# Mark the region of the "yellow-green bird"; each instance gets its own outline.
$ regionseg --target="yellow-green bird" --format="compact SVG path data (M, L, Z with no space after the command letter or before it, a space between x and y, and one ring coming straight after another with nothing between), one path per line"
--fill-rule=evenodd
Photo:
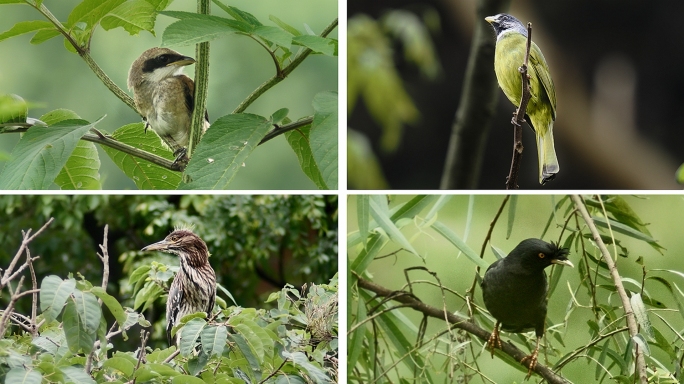
M526 111L527 120L536 134L539 166L539 180L541 184L553 179L559 171L559 166L554 147L553 130L553 125L556 115L556 100L554 84L551 78L548 66L542 53L538 46L532 41L528 67L531 95ZM485 18L493 27L497 36L495 52L494 68L499 85L509 100L517 107L520 103L522 95L522 83L520 73L518 69L523 63L526 52L527 36L527 28L517 19L511 15L502 13L494 16L490 16Z

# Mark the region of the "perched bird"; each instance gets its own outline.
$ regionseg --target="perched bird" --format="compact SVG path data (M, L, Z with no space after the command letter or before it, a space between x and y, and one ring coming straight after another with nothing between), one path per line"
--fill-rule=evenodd
M556 99L555 90L548 66L542 53L538 46L532 41L529 58L528 71L531 95L526 111L527 120L536 134L539 169L539 180L541 184L553 179L559 171L559 166L554 147L553 130L553 123L556 117ZM507 14L500 14L485 18L492 26L497 36L495 52L494 67L499 86L510 101L517 107L520 103L522 96L522 82L520 73L518 69L524 62L528 34L525 26L516 18Z
M209 253L204 241L188 229L177 229L168 235L165 239L145 247L141 251L159 251L177 255L180 259L180 268L171 285L166 307L167 323L166 331L169 345L177 345L176 340L171 337L171 330L184 316L198 312L205 312L210 315L214 306L216 293L216 278L215 273L208 261Z
M563 265L573 267L572 263L567 259L568 250L538 239L526 239L516 246L507 257L496 261L490 265L485 274L481 284L485 306L497 322L488 342L488 346L491 350L493 355L495 346L501 348L501 343L499 335L499 326L504 331L518 333L534 330L537 338L535 349L531 355L525 357L521 362L529 361L528 378L536 365L540 340L544 334L547 309L547 297L548 285L544 269L553 264Z
M127 83L129 88L133 93L136 107L146 122L145 129L151 127L167 147L173 151L177 161L188 161L186 154L190 136L191 118L194 108L194 81L182 73L183 67L195 63L194 59L167 48L154 47L145 51L133 63L130 69ZM203 134L209 126L208 116L205 110L205 119L203 129Z

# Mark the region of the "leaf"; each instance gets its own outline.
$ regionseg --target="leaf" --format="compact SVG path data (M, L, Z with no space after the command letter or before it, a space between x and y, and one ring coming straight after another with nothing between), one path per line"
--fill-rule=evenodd
M279 109L271 115L270 119L273 124L281 124L283 121L287 116L289 112L289 108L283 108Z
M478 266L485 269L489 266L486 262L482 259L459 237L445 225L438 221L433 223L431 227L460 250L464 253L464 255L472 261Z
M74 383L93 384L97 383L82 369L75 366L62 366L58 368L61 371L65 378L65 383L73 382Z
M75 280L71 279L64 280L54 275L49 275L42 280L40 288L40 307L46 318L49 321L56 319L61 312L64 305L71 294L74 291L76 284Z
M357 209L357 221L361 238L361 243L365 245L368 235L370 215L370 204L368 195L356 195Z
M356 274L361 275L368 267L380 250L386 245L390 238L385 233L377 233L371 236L364 248L359 254L351 263L351 268Z
M121 328L124 328L124 325L127 319L127 315L123 308L116 298L110 295L101 287L94 287L89 291L103 301L114 317Z
M650 321L644 303L640 294L635 292L630 298L630 303L635 316L638 323L641 327L641 332L643 332L648 336L650 340L654 340L654 336Z
M82 120L66 120L49 127L35 126L29 128L12 151L11 155L12 159L8 162L0 175L0 189L49 189L62 168L66 163L81 137L103 118L92 123Z
M186 357L190 355L192 352L196 343L196 341L200 336L203 329L207 324L205 320L200 318L194 318L185 324L180 331L180 351L181 355Z
M63 326L69 350L74 353L82 352L86 354L90 353L96 338L94 332L90 333L86 331L76 308L76 305L73 300L69 300L65 307L63 317Z
M103 362L103 367L115 369L119 371L124 374L126 378L130 377L133 373L135 371L135 367L134 363L122 357L115 356L107 359Z
M14 25L8 30L4 32L0 33L0 41L23 34L43 30L50 30L55 29L51 22L40 20L34 20L32 21L25 21L19 22Z
M170 170L140 158L106 146L102 146L102 148L112 160L127 176L133 180L138 188L142 190L149 189L165 190L176 189L181 180L181 173ZM111 137L116 140L134 147L157 155L170 160L174 159L173 154L167 149L163 147L159 137L149 128L145 134L143 123L133 123L121 127L112 133Z
M333 39L312 35L300 35L292 38L292 43L294 44L303 46L310 49L315 52L330 56L335 56L337 51L336 44Z
M218 326L209 325L203 329L200 335L203 350L210 356L216 355L221 356L226 346L227 334L227 329L224 325Z
M291 26L280 19L273 15L269 15L269 19L272 21L281 28L294 36L299 36L302 34L297 29Z
M509 239L511 235L515 221L515 217L517 204L518 195L511 195L509 201L508 219L507 226L506 239Z
M657 244L656 240L649 236L641 232L626 225L611 219L606 220L605 218L601 217L592 217L592 219L596 225L604 228L608 228L608 222L610 222L610 226L613 231L624 234L631 237L644 241L648 243L655 249L662 254L663 247Z
M172 379L171 383L174 384L205 384L205 381L197 377L186 375L181 374L181 375L176 376Z
M288 33L279 28L268 26L262 26L255 27L253 34L279 46L284 47L289 49L292 43L292 36Z
M382 209L383 205L379 202L387 198L383 195L372 195L370 199L370 213L371 215L382 229L387 233L392 240L396 242L402 247L417 256L421 257L401 232L394 222L389 218L388 213L390 213Z
M0 123L24 123L27 121L28 111L28 107L26 101L18 95L10 94L3 95L0 95ZM4 128L0 128L1 133Z
M63 190L98 190L102 188L99 171L101 164L96 147L94 143L80 140L68 160L55 179L55 183Z
M5 384L41 384L42 380L42 376L39 371L34 370L30 370L20 366L11 368L6 374L5 379Z
M248 368L247 372L249 377L252 382L259 381L262 374L260 365L259 360L255 355L253 351L250 346L241 334L228 334L228 339L237 346L237 350L244 356L248 364Z
M382 171L380 163L374 153L371 143L365 135L352 129L347 129L347 174L348 184L350 188L369 190L372 189L389 189L388 184Z
M650 349L646 340L642 334L638 333L632 337L632 340L638 345L639 349L641 349L646 356L650 356Z
M323 369L312 364L307 357L303 352L297 352L291 353L287 351L283 351L283 357L288 359L292 361L295 365L299 365L307 372L308 376L312 379L314 383L334 383L327 375Z
M204 135L185 171L192 179L191 183L183 184L178 189L226 189L239 170L243 168L244 162L268 132L272 125L270 121L261 116L244 113L223 116L213 123Z
M313 154L310 144L310 134L311 126L309 125L293 131L287 132L284 135L290 146L297 156L301 169L312 182L320 189L330 189L327 185L315 160Z
M102 19L100 24L104 30L109 30L120 27L127 31L131 35L136 35L143 31L147 31L154 35L154 27L156 15L155 10L155 6L145 0L131 0L120 5L109 12Z
M310 139L313 156L329 189L338 190L338 92L326 91L317 94L313 99L314 117L310 134Z
M89 292L83 292L79 290L75 290L73 293L73 299L76 306L76 310L80 318L80 321L83 325L84 330L88 333L95 333L99 326L102 314L101 309L96 296Z
M179 46L195 44L202 42L209 41L232 34L237 32L241 32L249 34L253 32L254 27L242 21L235 20L214 16L187 12L175 11L164 11L159 14L181 19L166 27L162 36L162 46Z

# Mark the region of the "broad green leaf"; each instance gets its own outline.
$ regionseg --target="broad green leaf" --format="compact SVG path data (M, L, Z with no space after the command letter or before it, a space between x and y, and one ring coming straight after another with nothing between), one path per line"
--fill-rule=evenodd
M66 120L49 127L35 126L29 128L12 151L11 155L12 159L8 162L0 175L0 189L26 189L33 190L50 188L62 168L66 163L81 137L90 129L102 119L92 123L82 120Z
M255 355L260 363L266 358L265 353L264 344L261 338L255 333L253 329L244 323L240 323L234 327L235 331L244 337L245 341L249 344L250 348L254 351Z
M251 114L242 113L226 115L220 118L207 130L192 157L185 171L190 177L192 181L187 184L182 184L178 189L226 189L239 170L246 166L246 159L272 127L271 122L263 117Z
M209 356L216 355L221 356L226 346L227 334L227 329L224 325L218 326L209 325L202 330L200 337L203 349Z
M102 188L99 171L101 165L97 149L94 143L80 140L68 160L55 179L55 183L61 190L98 190Z
M84 0L76 6L69 15L65 26L71 30L72 34L78 29L74 28L78 23L85 23L86 26L83 31L81 36L76 36L77 40L84 41L84 37L90 36L94 27L100 23L103 17L127 0Z
M63 366L59 368L60 370L65 377L65 382L69 383L71 382L75 383L92 384L96 383L83 369L75 366Z
M131 35L136 35L143 31L148 31L154 35L154 27L156 15L155 10L155 6L145 0L131 0L120 5L109 12L102 20L100 24L104 30L108 30L121 27Z
M112 160L127 176L133 180L138 188L142 190L147 189L169 190L177 187L181 180L180 172L172 171L135 156L130 155L106 146L102 146L102 148ZM170 160L174 159L173 154L168 149L163 147L159 137L149 128L145 134L144 124L140 123L133 123L121 127L112 133L111 137L116 140L142 150L152 153Z
M96 296L103 301L114 317L121 328L123 328L125 323L127 319L127 315L123 308L116 298L110 295L101 287L93 287L90 291Z
M57 318L67 300L75 288L76 284L75 280L71 279L64 280L54 275L49 275L42 280L40 288L40 307L46 318L49 321Z
M484 260L480 258L478 254L474 251L459 237L450 229L445 225L438 221L431 225L436 231L460 250L464 253L464 255L472 261L478 266L485 269L489 266Z
M6 40L6 39L23 34L46 29L50 30L55 29L51 22L40 20L34 20L32 21L26 21L18 22L8 30L4 32L0 33L0 41Z
M194 13L177 11L164 11L160 14L181 19L167 27L164 31L162 37L162 46L178 46L189 45L212 40L238 32L249 33L253 32L254 27L244 22L215 16L198 14Z
M337 92L328 91L317 94L313 99L314 117L309 137L314 158L328 187L334 190L338 188L338 99Z
M88 354L92 349L96 338L95 332L91 333L86 331L83 323L82 323L75 304L73 300L68 300L64 310L63 319L63 327L66 337L69 350L74 353L82 352Z
M237 346L237 350L243 355L248 364L247 366L242 365L245 369L244 372L246 372L251 382L260 381L262 373L261 370L261 366L258 358L245 339L241 334L228 334L228 339Z
M289 112L289 108L281 108L272 114L270 118L273 124L281 124L281 123L287 116Z
M327 185L315 160L310 143L310 136L311 126L309 125L293 131L287 132L284 135L289 145L297 156L301 169L314 183L320 190L330 189Z
M180 331L180 352L182 356L189 356L192 352L196 343L196 341L200 336L203 329L206 325L206 321L198 318L194 318L185 324Z
M5 384L41 384L42 380L42 375L38 371L34 370L27 369L24 367L13 367L6 373L5 380Z
M76 289L73 293L73 299L76 306L76 309L84 329L88 333L95 333L99 327L101 315L102 315L101 309L96 296L89 292L82 292Z
M292 38L292 43L294 44L303 46L310 49L315 52L330 56L335 56L337 51L336 42L332 39L318 36L310 35L300 35Z
M158 285L154 283L149 282L136 294L134 302L134 309L138 308L142 305L141 313L143 312L159 297L164 293L163 289Z
M110 368L115 369L119 371L124 374L126 378L130 377L133 373L135 369L135 364L128 360L121 357L116 357L116 356L105 360L103 364L103 368Z
M253 34L279 46L284 47L289 49L292 43L292 36L288 33L279 28L268 26L262 26L255 27Z
M55 28L51 28L53 29L49 29L39 30L30 41L31 44L36 45L40 44L48 40L61 35L61 33Z
M176 376L172 379L171 383L174 384L205 384L205 381L197 377L186 375L181 374L181 375Z
M28 106L24 99L17 95L11 94L0 95L0 123L25 123L28 116ZM1 133L4 128L0 128Z
M227 6L217 0L211 0L218 6L232 17L237 20L242 21L254 26L258 26L262 25L258 20L258 19L251 14L245 11L243 11L235 7L231 6Z
M327 376L326 371L321 368L316 366L310 362L308 357L302 352L297 352L291 353L287 351L283 351L283 357L290 359L294 364L296 366L300 366L306 371L308 375L313 381L313 382L318 384L333 383L330 377Z

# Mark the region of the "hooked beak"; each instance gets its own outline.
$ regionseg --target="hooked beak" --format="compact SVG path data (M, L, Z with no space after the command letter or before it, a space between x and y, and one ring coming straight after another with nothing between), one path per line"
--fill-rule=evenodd
M551 261L552 264L556 264L561 265L568 266L572 268L574 268L574 266L569 260L565 259L555 259Z
M494 16L489 16L485 18L486 21L491 24L495 22L495 20L496 20Z
M183 56L178 60L171 63L167 64L167 66L185 66L193 64L197 61L191 57L185 56Z

